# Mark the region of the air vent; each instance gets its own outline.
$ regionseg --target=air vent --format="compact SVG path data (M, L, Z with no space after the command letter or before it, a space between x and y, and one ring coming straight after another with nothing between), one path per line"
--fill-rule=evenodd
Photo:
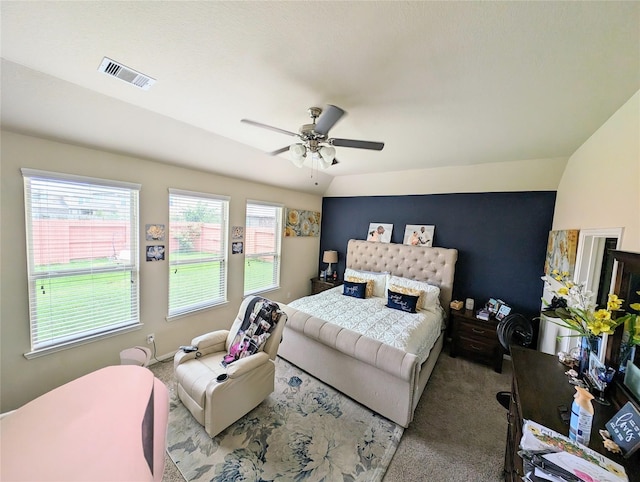
M144 90L148 90L154 84L156 80L146 75L136 71L106 57L104 57L98 69L99 71L133 85Z

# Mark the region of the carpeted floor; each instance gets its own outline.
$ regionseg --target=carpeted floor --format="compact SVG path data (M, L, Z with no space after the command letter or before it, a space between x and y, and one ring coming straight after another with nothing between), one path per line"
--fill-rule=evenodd
M504 360L502 374L497 374L490 367L458 358L450 358L447 352L442 352L417 408L413 422L404 432L398 448L384 478L384 482L423 482L427 481L468 482L490 482L502 480L502 472L507 425L507 412L495 399L495 392L511 389L511 363ZM172 390L173 363L158 363L149 368ZM183 477L167 455L163 482L183 482Z

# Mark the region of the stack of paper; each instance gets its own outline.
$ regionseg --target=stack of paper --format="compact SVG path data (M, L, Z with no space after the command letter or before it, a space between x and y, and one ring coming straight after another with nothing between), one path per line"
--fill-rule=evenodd
M520 445L521 449L519 453L523 459L525 471L525 481L534 482L542 481L563 482L629 482L624 467L617 463L581 444L576 443L565 436L532 421L526 420L523 426L523 433Z

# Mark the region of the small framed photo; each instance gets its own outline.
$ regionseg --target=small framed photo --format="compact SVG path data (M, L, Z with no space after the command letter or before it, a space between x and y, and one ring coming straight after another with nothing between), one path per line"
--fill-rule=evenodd
M370 223L366 239L368 241L387 243L391 243L391 237L393 228L393 224L379 223Z
M498 306L498 300L495 299L491 297L487 303L486 308L491 314L495 314L497 312Z
M433 242L435 226L431 225L406 225L404 235L403 244L407 245L431 247Z
M236 240L240 240L243 239L244 233L244 227L242 226L233 226L232 228L231 235L232 239Z
M495 318L499 321L500 321L506 317L511 311L511 307L510 307L506 304L502 304L498 309L497 314L496 312Z
M165 224L145 224L145 235L146 241L165 241Z
M165 245L150 245L146 247L146 261L160 261L165 259Z
M232 242L232 254L242 254L243 252L243 242L239 241L237 242Z

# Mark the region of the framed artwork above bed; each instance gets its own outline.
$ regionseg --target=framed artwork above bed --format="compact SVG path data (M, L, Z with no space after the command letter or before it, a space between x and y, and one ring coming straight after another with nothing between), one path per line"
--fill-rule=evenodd
M375 242L390 243L393 228L393 224L389 224L373 222L370 223L368 228L366 240Z
M435 227L434 225L406 225L403 242L404 245L423 246L432 247L433 242Z

